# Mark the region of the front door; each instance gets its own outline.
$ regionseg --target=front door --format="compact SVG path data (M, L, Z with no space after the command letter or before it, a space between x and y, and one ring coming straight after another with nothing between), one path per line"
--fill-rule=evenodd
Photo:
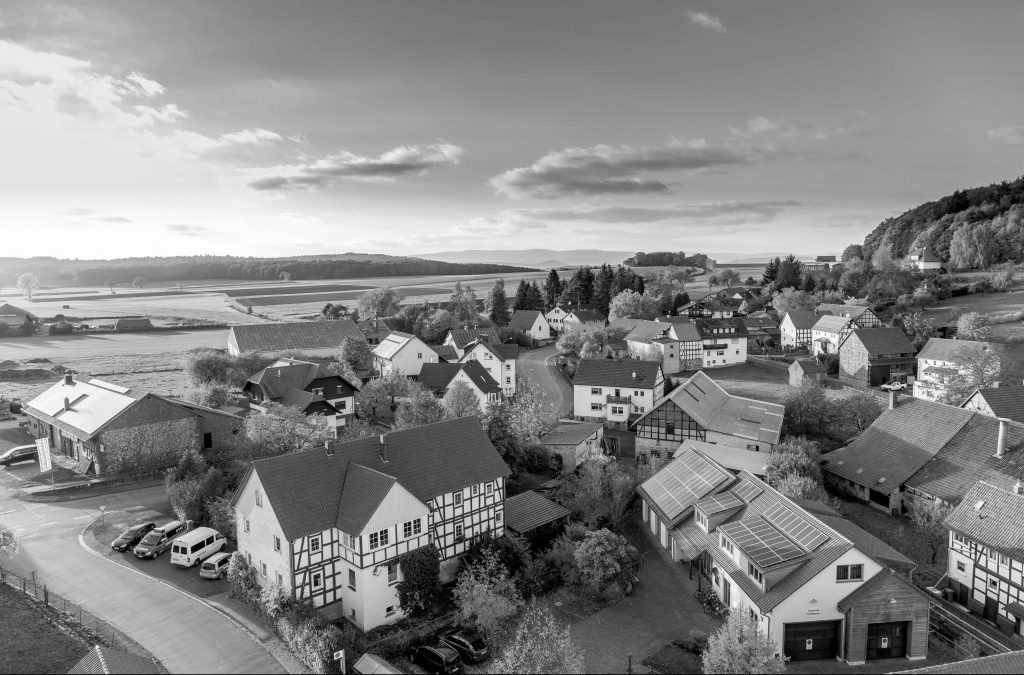
M900 658L906 656L907 642L907 622L891 622L885 623L869 624L868 631L866 657L868 659Z
M723 602L727 607L731 607L731 582L723 576L723 587L722 598Z
M998 615L998 610L999 604L997 599L990 597L986 597L985 606L983 616L988 621L995 622Z
M970 589L968 585L958 581L958 595L957 600L959 604L966 607L968 605L969 593Z

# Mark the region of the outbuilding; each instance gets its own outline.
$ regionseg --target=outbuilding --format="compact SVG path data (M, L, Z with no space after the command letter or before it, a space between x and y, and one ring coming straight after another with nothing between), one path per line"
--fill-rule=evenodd
M809 383L815 383L819 384L823 383L826 375L826 369L815 359L798 359L789 366L789 382L790 386L799 387Z

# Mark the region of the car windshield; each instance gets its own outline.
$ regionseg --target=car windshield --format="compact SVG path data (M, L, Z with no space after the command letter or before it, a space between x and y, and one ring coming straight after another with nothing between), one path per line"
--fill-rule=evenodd
M162 535L162 533L153 531L146 535L141 541L141 545L150 545L155 544L159 542Z
M204 562L202 566L202 570L203 569L211 570L215 568L215 564L213 563L208 562Z
M474 638L476 639L471 640L470 645L475 649L483 649L487 646L485 641L479 637Z

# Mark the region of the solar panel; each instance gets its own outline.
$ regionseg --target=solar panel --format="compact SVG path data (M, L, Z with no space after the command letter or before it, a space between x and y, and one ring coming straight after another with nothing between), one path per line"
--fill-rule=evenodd
M94 386L118 393L127 393L130 389L126 387L94 378L88 382Z
M749 406L742 411L740 416L741 420L757 423L761 422L766 412L764 409L751 406Z
M763 492L763 489L751 481L744 481L732 489L733 494L734 493L744 501L749 503L755 498Z
M798 558L806 554L803 550L759 515L752 518L720 526L719 530L729 536L743 552L750 559L759 567L766 568Z
M806 549L811 552L830 538L806 519L806 518L778 502L764 511L764 516L787 535Z
M711 515L735 508L745 506L745 503L735 495L730 492L709 495L699 500L696 505L706 514Z
M645 490L668 518L673 520L702 497L729 478L731 474L720 469L695 453L689 451L680 455L643 485Z

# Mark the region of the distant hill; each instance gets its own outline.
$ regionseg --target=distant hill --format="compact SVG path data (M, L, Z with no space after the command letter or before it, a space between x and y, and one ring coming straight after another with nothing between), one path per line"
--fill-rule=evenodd
M975 257L974 263L959 266L978 266L1011 260L1018 261L1024 260L1024 176L1013 181L957 191L936 201L927 202L896 217L885 220L866 236L863 244L865 256L869 257L883 247L888 247L894 257L901 257L914 248L928 246L943 261L949 261L951 247L955 237L959 239L958 247L968 258Z
M610 251L590 249L559 251L543 249L495 250L472 250L450 251L422 254L422 258L458 263L484 262L493 264L520 265L542 268L588 265L599 265L603 263L618 264L632 255L635 251Z
M113 279L115 283L130 283L137 277L143 277L148 282L172 282L201 279L235 279L274 280L289 278L294 280L434 275L487 274L524 271L525 267L505 264L457 263L409 257L398 257L376 254L341 253L275 258L224 256L186 256L129 258L105 260L71 260L48 257L18 258L0 257L0 284L12 287L20 273L29 272L38 275L42 284L93 286L105 285L106 279Z

